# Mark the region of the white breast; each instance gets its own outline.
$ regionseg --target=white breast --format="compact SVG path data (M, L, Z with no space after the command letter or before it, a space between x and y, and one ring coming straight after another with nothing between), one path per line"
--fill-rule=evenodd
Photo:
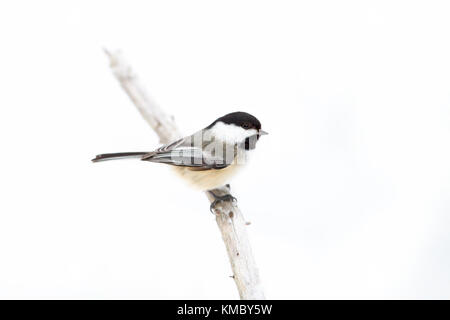
M221 169L212 169L199 171L190 169L189 167L173 167L176 173L180 176L186 181L193 187L200 190L211 190L219 187L224 185L230 181L230 180L244 165L233 162L232 164L225 168Z

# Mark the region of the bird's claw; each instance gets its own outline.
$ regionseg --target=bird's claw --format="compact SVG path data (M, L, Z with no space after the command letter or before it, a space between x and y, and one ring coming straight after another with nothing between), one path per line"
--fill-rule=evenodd
M214 210L216 206L220 200L215 200L211 203L210 207L210 211L213 215L214 214Z
M227 194L222 196L218 196L214 194L214 193L210 191L210 193L214 198L215 200L211 203L210 208L211 213L215 214L214 213L214 211L216 207L220 202L225 201L236 203L237 201L237 199L233 196L231 194Z

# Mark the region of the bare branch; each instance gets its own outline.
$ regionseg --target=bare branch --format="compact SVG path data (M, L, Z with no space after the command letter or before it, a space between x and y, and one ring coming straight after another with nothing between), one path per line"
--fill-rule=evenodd
M263 290L259 276L259 272L253 255L246 228L247 224L239 208L235 203L224 202L216 208L216 221L222 235L222 238L225 244L233 272L233 276L239 292L240 298L245 300L252 299L265 299ZM223 195L229 193L229 188L225 186L220 189L215 189L213 192L217 195ZM211 203L214 199L210 194L206 193Z
M233 272L233 279L235 280L239 293L241 299L265 299L262 287L260 281L258 269L255 262L248 237L246 227L246 223L241 212L236 204L227 202L221 202L215 209L217 224L221 232L227 251ZM162 144L176 140L182 136L172 118L163 112L145 91L139 82L131 67L126 63L119 51L113 52L105 50L110 60L110 65L114 75L137 108L143 117L158 135ZM229 187L225 186L213 191L217 195L221 195L229 193ZM214 200L212 196L206 193L211 202Z
M172 118L165 114L146 92L140 84L130 65L125 62L120 51L112 53L104 48L104 50L110 60L110 66L114 75L120 84L137 108L143 117L158 135L161 143L168 143L182 137Z

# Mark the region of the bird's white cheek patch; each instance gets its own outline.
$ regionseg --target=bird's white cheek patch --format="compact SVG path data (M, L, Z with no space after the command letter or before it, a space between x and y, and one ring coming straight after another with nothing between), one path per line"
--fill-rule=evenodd
M231 144L242 142L246 138L257 134L257 131L254 129L246 130L233 124L226 124L222 122L218 122L211 128L212 132L212 135L219 139Z

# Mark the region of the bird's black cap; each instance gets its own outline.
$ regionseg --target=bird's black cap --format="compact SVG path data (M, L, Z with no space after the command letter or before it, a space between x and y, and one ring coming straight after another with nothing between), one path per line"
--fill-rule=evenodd
M257 118L250 114L245 112L239 112L241 111L237 112L230 113L219 118L209 125L207 128L208 129L215 125L218 122L222 122L226 124L233 124L237 126L241 127L245 129L253 129L260 130L261 128L261 124L259 120Z

